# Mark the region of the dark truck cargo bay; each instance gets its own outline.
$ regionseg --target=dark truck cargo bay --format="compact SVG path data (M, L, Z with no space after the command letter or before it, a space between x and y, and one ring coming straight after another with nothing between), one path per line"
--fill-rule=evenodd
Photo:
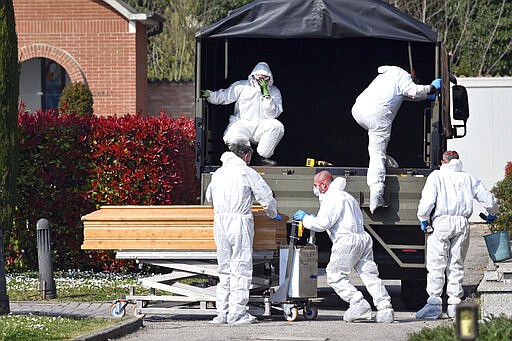
M358 125L351 115L351 110L356 98L377 74L377 68L381 65L399 65L408 71L408 42L369 38L349 39L246 39L228 40L227 47L229 64L228 77L224 80L224 40L208 41L202 48L210 62L202 68L203 88L215 90L219 88L225 88L235 81L246 78L256 63L263 60L270 64L275 80L275 85L281 90L284 110L278 119L285 125L285 135L276 149L273 159L283 166L304 166L307 157L328 161L338 167L368 167L367 139L367 132ZM424 161L425 109L430 107L430 101L404 102L393 124L392 136L388 148L388 154L394 157L402 168L427 168ZM217 105L205 104L207 115L204 122L207 135L204 165L220 165L220 156L226 149L221 136L228 123L228 117L233 111L233 105ZM417 76L422 83L429 84L434 77L434 45L426 43L411 43L411 52Z

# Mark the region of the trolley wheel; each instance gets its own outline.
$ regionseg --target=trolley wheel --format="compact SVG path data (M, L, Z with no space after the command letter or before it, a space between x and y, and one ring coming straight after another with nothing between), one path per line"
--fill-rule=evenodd
M286 311L283 311L283 314L285 318L288 322L292 322L296 320L298 316L298 310L296 307L291 307L288 314Z
M305 319L310 320L315 320L318 315L318 309L312 305L310 304L306 304L303 309L303 315Z
M118 303L115 303L111 305L110 312L111 317L116 318L121 318L125 316L126 312L125 308L123 307Z
M132 313L135 318L137 318L141 319L145 317L146 315L147 314L141 313L137 313L136 309L137 307L137 305L133 305L132 309Z

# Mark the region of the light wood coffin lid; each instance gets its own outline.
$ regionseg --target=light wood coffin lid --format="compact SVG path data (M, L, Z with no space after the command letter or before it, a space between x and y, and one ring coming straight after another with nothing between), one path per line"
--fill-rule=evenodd
M213 236L213 210L212 206L192 205L174 205L170 206L103 206L98 210L82 217L84 228L84 242L81 249L146 250L215 250L216 248ZM276 250L282 244L286 244L286 223L289 217L282 215L282 221L275 221L268 218L260 205L252 207L255 224L255 234L253 244L254 250Z

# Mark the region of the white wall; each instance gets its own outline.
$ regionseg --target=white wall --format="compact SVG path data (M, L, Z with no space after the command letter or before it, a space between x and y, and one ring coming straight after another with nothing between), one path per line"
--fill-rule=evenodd
M469 109L470 115L467 123L468 131L464 138L448 140L448 148L458 151L465 170L471 173L481 180L488 190L492 189L496 182L503 179L507 161L512 161L512 77L504 77L502 78L458 78L458 84L466 87L469 99ZM474 212L471 221L482 221L477 215L484 210L481 205L475 201ZM452 124L459 124L455 120Z
M26 110L33 111L41 108L41 101L42 97L41 86L41 62L39 58L34 58L22 63L21 62L20 82L20 92L19 97L22 102L26 104Z

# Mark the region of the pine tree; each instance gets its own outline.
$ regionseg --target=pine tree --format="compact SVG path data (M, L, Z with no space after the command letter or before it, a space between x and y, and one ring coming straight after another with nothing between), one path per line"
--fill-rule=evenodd
M15 27L13 0L1 0L0 5L0 235L11 228L13 221L13 213L16 197L16 185L18 169L19 142L18 123L19 69L17 38ZM4 251L3 240L0 246L0 314L5 314L9 312L9 301L6 288Z

